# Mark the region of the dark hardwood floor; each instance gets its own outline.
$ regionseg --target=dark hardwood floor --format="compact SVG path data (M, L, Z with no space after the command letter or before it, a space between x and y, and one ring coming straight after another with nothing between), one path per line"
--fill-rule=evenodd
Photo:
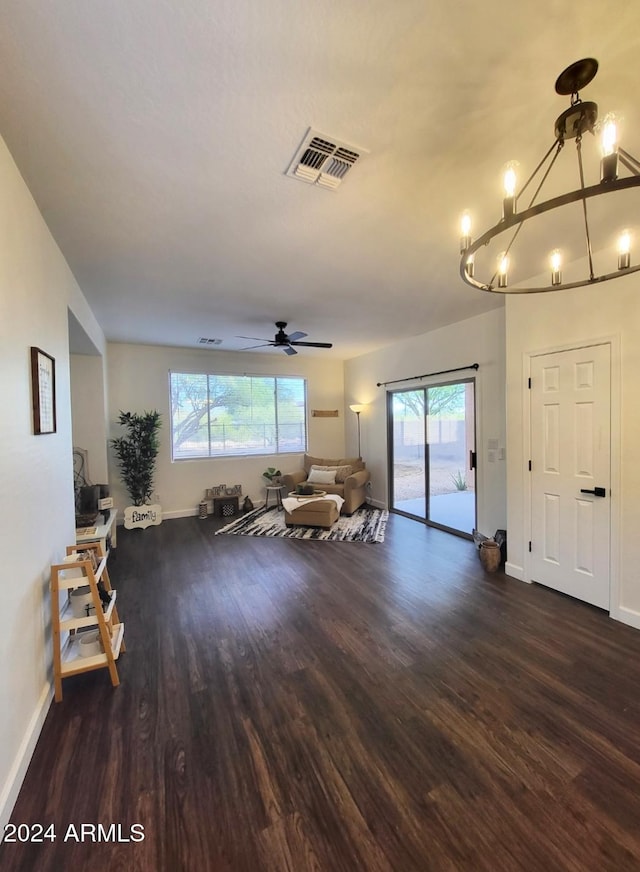
M126 629L127 652L118 663L122 685L112 690L106 669L63 681L64 701L52 705L12 818L15 823L55 824L56 842L1 845L0 869L35 872L145 870L156 872L418 872L448 870L640 871L640 632L610 620L604 613L543 588L483 573L472 543L393 515L383 545L214 536L216 520L180 519L140 532L119 531L118 555L110 570ZM82 824L120 825L119 838L128 839L133 823L144 826L144 841L93 842L91 828L79 842Z

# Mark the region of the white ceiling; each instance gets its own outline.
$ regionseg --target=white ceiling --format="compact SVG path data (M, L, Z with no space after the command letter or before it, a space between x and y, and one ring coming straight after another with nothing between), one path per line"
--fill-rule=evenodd
M553 0L426 2L422 0L153 0L1 0L0 11L0 130L47 222L109 340L194 346L200 336L222 338L221 350L249 345L236 335L271 337L280 318L313 340L334 342L334 350L301 352L347 358L500 306L501 298L467 288L459 279L458 218L465 206L491 224L500 217L500 169L514 157L529 171L552 142L554 119L569 103L552 89L558 73L576 59L591 55L601 62L597 79L582 96L624 113L627 150L640 155L640 9L637 3ZM308 127L368 150L338 191L331 192L287 178L284 174Z

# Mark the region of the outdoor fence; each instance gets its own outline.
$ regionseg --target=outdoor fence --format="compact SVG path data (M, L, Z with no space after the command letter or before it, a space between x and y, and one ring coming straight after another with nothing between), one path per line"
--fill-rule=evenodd
M254 424L250 425L229 423L213 424L209 428L205 427L188 438L173 444L173 459L184 459L196 457L240 455L249 454L290 453L306 451L306 428L303 422L288 424L279 424L277 428L271 424Z

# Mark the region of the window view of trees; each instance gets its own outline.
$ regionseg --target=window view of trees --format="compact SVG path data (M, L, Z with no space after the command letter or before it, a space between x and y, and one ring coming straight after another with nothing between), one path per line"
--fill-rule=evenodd
M246 454L264 454L306 451L306 384L304 378L286 377L171 373L170 378L172 440L173 459L181 459Z
M429 387L429 414L435 417L447 414L447 418L460 419L464 417L465 403L465 383L460 383L446 385L434 386ZM394 394L394 416L401 419L404 411L405 420L409 420L413 417L422 419L424 412L424 395L422 391L407 391Z

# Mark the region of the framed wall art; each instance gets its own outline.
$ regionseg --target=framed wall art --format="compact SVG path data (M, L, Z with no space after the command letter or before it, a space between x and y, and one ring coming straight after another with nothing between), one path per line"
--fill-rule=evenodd
M56 403L55 380L55 359L47 353L36 347L31 347L31 364L33 428L35 435L51 434L56 432Z

